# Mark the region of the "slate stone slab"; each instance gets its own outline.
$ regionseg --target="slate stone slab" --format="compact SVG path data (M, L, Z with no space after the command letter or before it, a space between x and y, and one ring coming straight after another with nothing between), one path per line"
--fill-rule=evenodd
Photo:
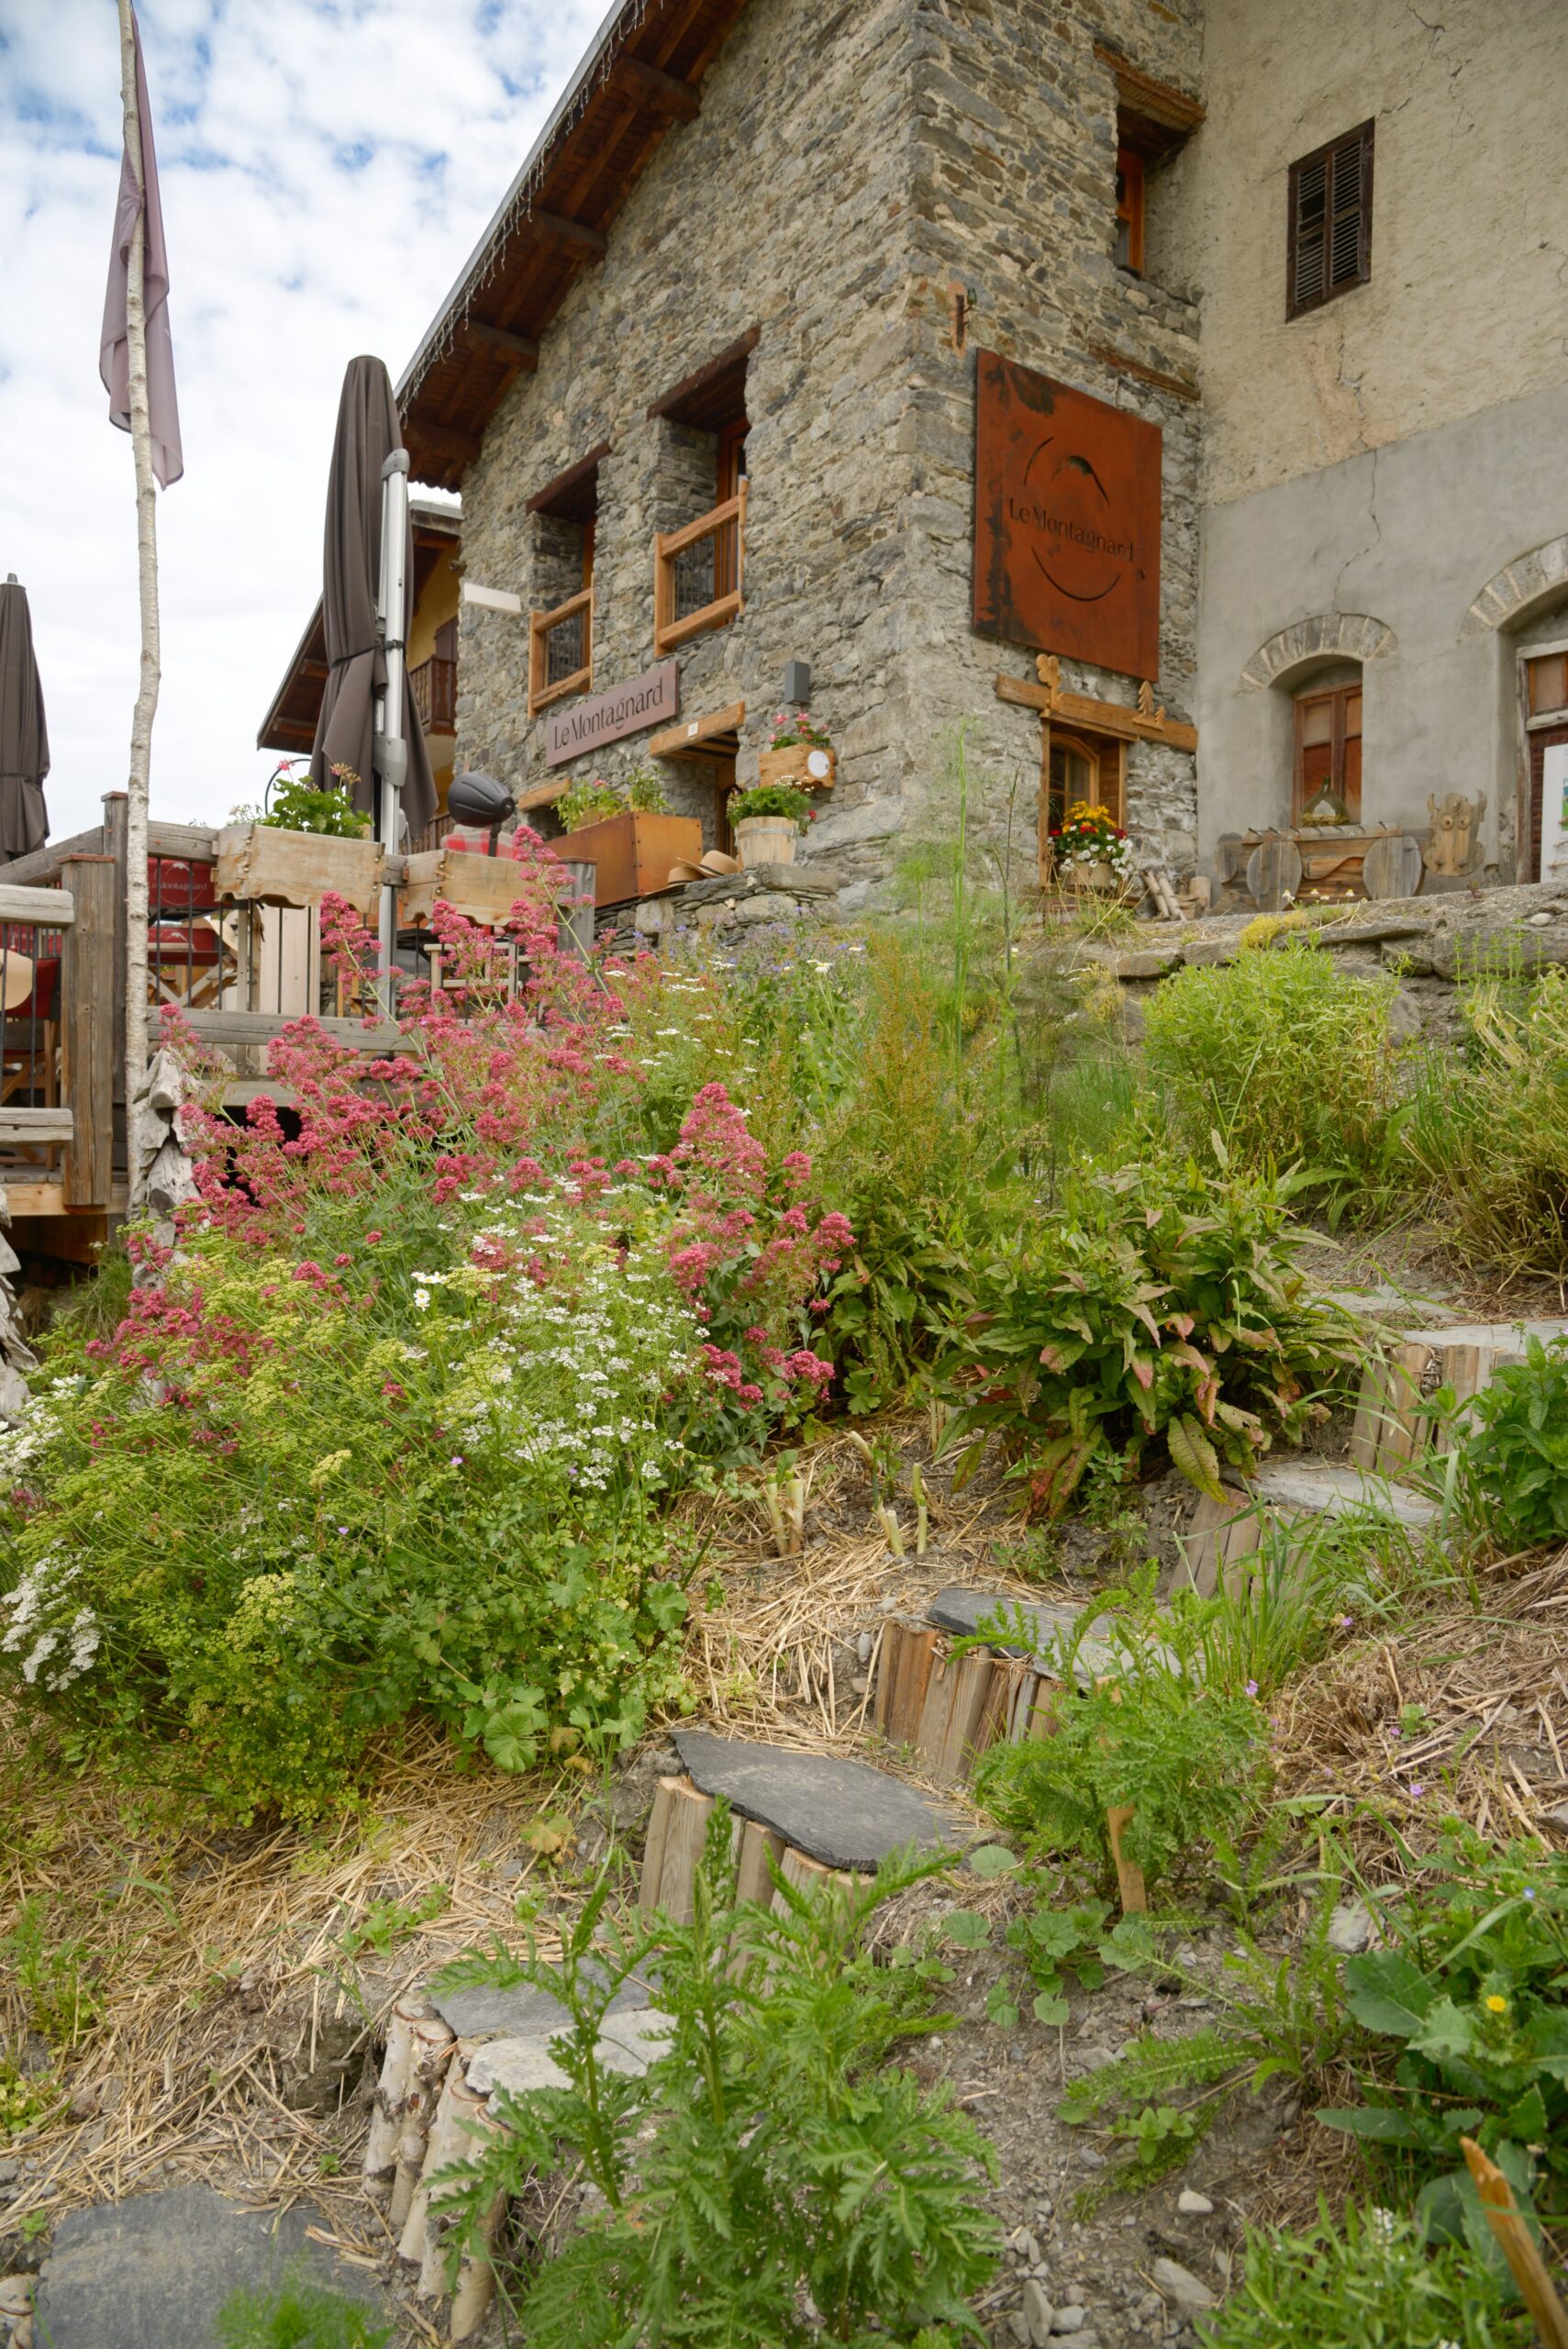
M967 1832L962 1822L908 1787L862 1763L727 1739L699 1730L677 1730L673 1737L684 1768L702 1793L726 1797L736 1812L779 1833L788 1844L830 1868L871 1872L890 1852L912 1846L923 1852L958 1848Z
M1439 1504L1355 1468L1323 1463L1283 1463L1260 1469L1249 1486L1253 1498L1284 1507L1308 1509L1331 1518L1360 1510L1373 1509L1411 1531L1424 1531L1438 1522L1441 1513Z
M475 2093L488 2092L490 2113L500 2118L499 2091L517 2095L545 2088L566 2087L569 2078L551 2052L562 2033L491 2041L474 2055L468 2066L467 2081ZM606 2072L629 2076L640 2076L667 2045L668 2018L657 2010L647 2010L613 2021L607 2017L599 2039L599 2058Z
M217 2317L236 2288L261 2291L275 2288L289 2270L387 2315L373 2279L306 2238L316 2215L297 2207L284 2214L241 2211L211 2188L192 2184L72 2212L60 2221L40 2274L34 2328L35 2349L218 2349Z
M955 1586L940 1590L928 1609L928 1619L934 1626L959 1636L973 1636L983 1620L999 1615L1015 1620L1015 1601L1002 1594ZM1079 1611L1072 1608L1029 1601L1020 1609L1025 1621L1035 1625L1035 1654L1044 1654L1060 1636L1074 1630ZM1081 1686L1091 1686L1095 1676L1121 1669L1120 1660L1107 1643L1090 1635L1082 1640L1075 1657L1076 1676ZM1019 1654L1024 1650L1012 1646L1004 1652Z
M1400 1336L1401 1344L1430 1346L1435 1349L1463 1346L1524 1357L1527 1339L1533 1336L1548 1346L1558 1339L1568 1337L1568 1320L1557 1319L1530 1319L1516 1322L1455 1324L1405 1332Z
M507 1989L486 1987L428 1993L437 2011L461 2040L520 2039L550 2035L569 2021L565 2007L550 1994L527 1986ZM609 2015L630 2014L651 2006L654 1993L648 1982L633 1976L618 1987L606 2010Z

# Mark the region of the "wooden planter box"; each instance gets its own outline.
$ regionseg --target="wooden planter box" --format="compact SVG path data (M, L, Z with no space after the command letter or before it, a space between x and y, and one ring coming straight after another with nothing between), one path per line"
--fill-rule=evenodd
M399 925L419 928L429 924L436 902L442 901L471 920L493 928L504 923L524 890L521 866L510 853L484 854L447 849L415 853L406 859L406 881L399 895Z
M297 832L250 823L219 830L214 869L214 893L217 899L303 907L318 907L328 890L342 896L367 920L373 915L383 880L384 855L381 843L370 839L350 839Z
M832 788L836 776L836 753L832 749L797 743L782 749L762 751L759 757L759 785L784 785L808 791Z
M613 906L662 892L668 887L671 867L680 862L695 863L702 856L702 825L696 818L627 811L575 830L550 843L552 853L562 862L593 862L596 869L595 907Z

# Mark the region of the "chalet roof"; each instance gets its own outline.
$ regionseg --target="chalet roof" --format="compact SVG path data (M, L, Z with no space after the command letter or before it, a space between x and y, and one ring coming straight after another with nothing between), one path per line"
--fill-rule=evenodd
M328 670L322 603L318 599L258 732L257 746L288 756L307 755L313 747ZM439 505L415 496L409 500L414 543L413 596L415 607L442 552L450 553L461 534L461 507Z
M397 398L414 476L434 485L455 488L479 449L485 426L518 373L536 366L539 340L580 273L603 260L612 223L668 128L698 115L702 78L746 0L617 0L397 385Z

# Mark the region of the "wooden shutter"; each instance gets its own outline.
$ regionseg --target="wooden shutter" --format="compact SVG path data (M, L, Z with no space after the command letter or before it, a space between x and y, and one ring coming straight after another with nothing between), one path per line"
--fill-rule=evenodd
M1374 124L1370 120L1352 132L1296 161L1290 166L1287 262L1287 317L1295 317L1369 278L1373 138Z

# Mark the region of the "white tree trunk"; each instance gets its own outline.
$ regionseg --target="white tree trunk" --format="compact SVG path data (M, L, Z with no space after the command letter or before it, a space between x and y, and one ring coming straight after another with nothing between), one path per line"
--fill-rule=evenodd
M139 679L131 735L127 807L127 928L125 1102L133 1167L135 1101L146 1073L148 1041L147 977L149 920L147 849L151 733L161 679L155 491L149 409L144 300L145 206L136 224L129 256L128 293L128 395L137 501L140 624ZM130 0L118 0L125 139L139 186L145 189Z

